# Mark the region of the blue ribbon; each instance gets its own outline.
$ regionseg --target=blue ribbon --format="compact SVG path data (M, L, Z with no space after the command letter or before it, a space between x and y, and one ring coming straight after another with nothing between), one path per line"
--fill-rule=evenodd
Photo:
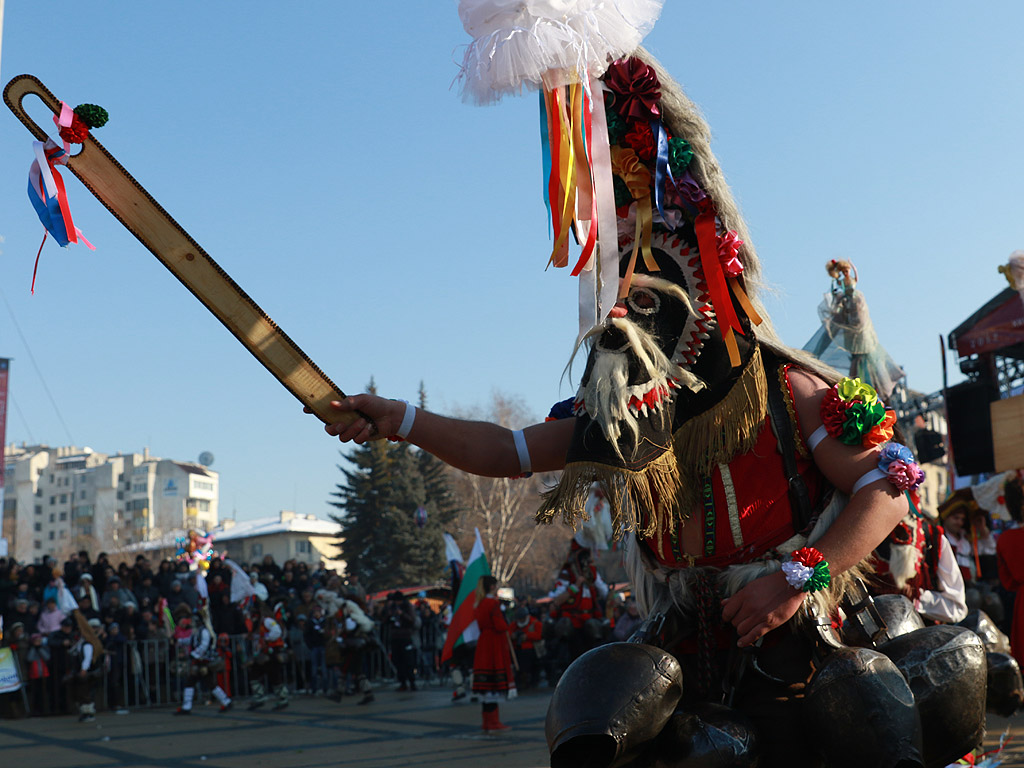
M47 197L44 186L43 191L44 197L40 197L40 193L35 188L30 177L28 184L28 195L40 221L44 227L61 247L69 245L66 226L57 197Z
M542 167L543 175L542 182L543 198L547 214L548 236L552 238L552 228L551 205L549 194L549 183L552 163L551 159L550 142L548 127L548 121L544 98L544 92L539 90L541 143L542 151Z
M668 159L668 143L667 134L660 120L654 120L649 124L657 139L657 154L655 170L655 204L664 222L665 220L664 207L665 185L665 178L671 176Z

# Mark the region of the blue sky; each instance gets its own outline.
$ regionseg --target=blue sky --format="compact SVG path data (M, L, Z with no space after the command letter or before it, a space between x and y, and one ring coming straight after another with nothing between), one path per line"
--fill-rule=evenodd
M101 103L112 117L95 135L339 386L355 393L374 377L382 394L411 399L425 381L431 408L444 412L486 406L495 390L521 399L537 418L575 388L560 376L575 338L575 283L564 271L544 271L548 242L542 202L536 97L510 99L487 109L465 105L451 87L465 36L453 2L415 0L387 3L83 3L7 0L0 79L33 73L64 101ZM940 334L945 334L1006 285L995 268L1024 243L1022 204L1024 97L1017 54L1024 7L1018 3L870 2L842 5L805 2L693 4L670 0L646 43L703 109L715 135L714 149L733 188L775 291L767 305L783 339L799 347L815 332L827 258L853 258L881 340L920 391L941 387ZM74 219L98 250L46 244L34 297L29 295L32 265L42 232L25 194L32 137L5 109L0 121L0 356L13 357L7 441L85 444L101 452L140 450L183 460L211 450L221 477L222 514L248 519L286 508L323 515L338 474L339 446L237 342L70 174L66 174Z

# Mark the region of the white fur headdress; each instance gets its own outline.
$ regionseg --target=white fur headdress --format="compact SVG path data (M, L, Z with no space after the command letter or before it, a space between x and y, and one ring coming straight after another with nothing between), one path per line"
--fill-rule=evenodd
M474 39L467 47L460 75L465 99L480 103L492 103L506 94L542 87L552 88L601 76L609 62L632 52L651 29L660 13L663 0L459 0L459 14L465 29Z

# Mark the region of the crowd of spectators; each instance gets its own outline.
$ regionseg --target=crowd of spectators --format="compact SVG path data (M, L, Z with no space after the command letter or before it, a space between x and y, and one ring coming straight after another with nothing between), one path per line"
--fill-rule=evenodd
M61 609L58 593L62 583L68 590L105 649L103 668L111 693L110 708L124 706L124 690L118 691L127 664L133 663L128 649L144 648L148 640L166 644L174 640L165 617L174 615L184 603L193 611L201 605L196 573L186 563L165 559L154 564L143 554L114 566L105 552L93 558L84 550L62 564L51 557L39 563L20 565L12 559L0 558L0 615L3 619L1 644L15 650L22 678L27 683L32 714L64 713L71 709L61 685L74 667L69 654L78 633L77 623ZM355 677L335 651L341 641L342 621L328 613L316 594L326 591L340 599L354 601L378 622L368 642L395 660L384 671L390 678L397 669L404 673L407 687L419 677L435 677L444 630L427 600L400 598L415 617L413 632L393 626L389 618L391 599L370 604L356 574L343 579L337 572L291 560L279 565L269 554L258 563L241 564L243 575L215 557L205 572L209 617L214 633L244 645L253 625L244 605L232 600L232 579L248 578L257 599L275 613L285 630L293 664L293 684L301 691L338 697Z
M129 707L121 682L132 662L131 650L146 646L147 641L173 642L165 619L186 604L193 612L201 604L196 573L185 563L167 559L154 563L143 554L115 565L105 552L93 558L85 550L61 564L52 557L38 563L21 565L11 559L0 558L0 615L3 619L1 645L14 649L28 690L32 715L70 712L70 703L61 686L74 668L70 653L78 632L77 623L61 609L58 591L65 585L106 650L102 671L108 677L109 708ZM217 637L229 636L243 648L252 626L244 606L232 600L232 579L247 577L258 601L272 609L284 628L293 663L293 682L298 691L335 698L354 692L358 671L346 668L343 622L325 606L322 592L356 603L374 622L375 630L365 639L371 649L378 649L376 674L397 681L397 691L414 691L425 682L439 682L449 671L440 659L452 607L420 592L392 591L383 599L370 601L356 574L343 579L337 572L291 560L279 565L269 554L258 563L240 564L243 574L214 557L205 573L210 623ZM521 689L553 684L578 652L562 630L557 607L547 601L524 597L505 605L519 667L517 678ZM634 601L612 592L591 621L589 646L628 638L640 620ZM459 662L468 670L472 665L471 653Z

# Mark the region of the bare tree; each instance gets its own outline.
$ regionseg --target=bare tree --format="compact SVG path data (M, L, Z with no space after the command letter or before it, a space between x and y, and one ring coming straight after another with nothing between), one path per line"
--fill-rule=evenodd
M561 526L540 526L535 523L534 514L539 505L539 495L544 486L553 483L552 475L536 475L526 478L488 478L453 470L452 487L464 512L460 517L459 539L471 541L471 531L477 526L480 530L491 571L501 584L510 584L521 569L529 574L528 581L534 584L542 583L549 572L552 578L560 560L556 552L563 553L570 532ZM536 422L520 400L495 392L488 412L470 412L459 414L463 418L483 419L514 429ZM562 543L552 548L548 539L553 536ZM539 538L544 542L542 546L534 547Z

